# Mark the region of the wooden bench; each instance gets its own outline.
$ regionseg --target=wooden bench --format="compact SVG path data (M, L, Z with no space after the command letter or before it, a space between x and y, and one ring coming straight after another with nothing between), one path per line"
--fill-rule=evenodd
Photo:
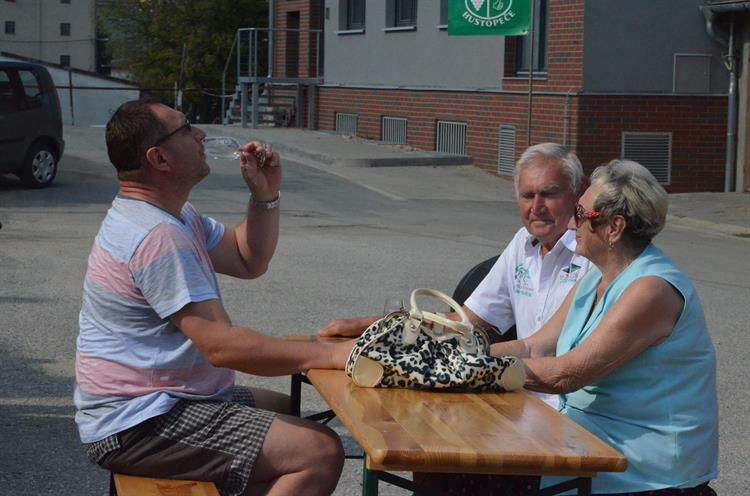
M120 496L220 496L214 484L210 482L179 480L163 479L143 477L120 474L112 474L112 480L110 486L110 494Z
M603 471L624 471L627 466L625 457L574 422L523 390L510 393L486 393L440 392L397 389L363 388L355 386L341 370L310 370L304 379L313 385L366 453L363 474L363 495L377 495L379 479L409 490L419 489L412 481L390 473L401 471L416 472L570 476L573 480L544 490L541 494L548 495L577 487L579 495L590 495L592 477ZM299 393L294 390L301 382L298 375L293 384L293 396L299 402Z

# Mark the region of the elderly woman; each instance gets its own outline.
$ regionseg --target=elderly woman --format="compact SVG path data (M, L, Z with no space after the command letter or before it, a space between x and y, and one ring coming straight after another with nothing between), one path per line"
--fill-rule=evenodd
M593 494L660 494L715 495L706 483L717 476L718 420L715 374L715 353L696 291L684 273L650 241L664 226L667 209L667 194L646 168L632 161L616 160L593 171L590 187L580 199L569 227L576 229L577 253L586 256L595 265L569 294L561 307L537 334L523 340L493 345L492 354L520 356L528 372L526 389L561 394L561 412L627 456L628 468L624 473L600 473L593 481ZM543 478L542 488L561 480Z

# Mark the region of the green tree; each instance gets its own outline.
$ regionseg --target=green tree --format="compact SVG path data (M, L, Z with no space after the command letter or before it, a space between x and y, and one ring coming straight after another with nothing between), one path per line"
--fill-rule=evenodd
M181 79L184 90L183 109L191 113L193 118L200 114L202 121L210 121L218 116L221 105L219 98L210 96L220 93L222 73L238 28L267 27L268 17L268 2L264 0L99 0L97 4L98 16L109 35L108 50L112 58L113 69L126 72L148 93L161 99L168 104L174 104L174 87Z

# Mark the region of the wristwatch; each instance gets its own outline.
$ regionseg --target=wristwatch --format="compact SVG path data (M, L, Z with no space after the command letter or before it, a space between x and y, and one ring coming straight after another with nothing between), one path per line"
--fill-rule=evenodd
M269 210L274 209L279 207L280 201L280 190L275 199L268 201L258 201L251 197L251 207L256 209L265 210Z

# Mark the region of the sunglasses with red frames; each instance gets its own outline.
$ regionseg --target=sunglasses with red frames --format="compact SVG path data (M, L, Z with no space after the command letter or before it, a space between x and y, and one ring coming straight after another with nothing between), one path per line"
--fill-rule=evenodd
M177 128L173 131L163 136L154 142L153 147L159 146L165 142L170 138L178 133L183 130L191 131L191 125L189 121L186 121L183 125Z
M604 212L596 211L586 211L578 202L575 207L574 217L575 221L576 227L580 227L583 223L583 222L602 217L606 215Z

